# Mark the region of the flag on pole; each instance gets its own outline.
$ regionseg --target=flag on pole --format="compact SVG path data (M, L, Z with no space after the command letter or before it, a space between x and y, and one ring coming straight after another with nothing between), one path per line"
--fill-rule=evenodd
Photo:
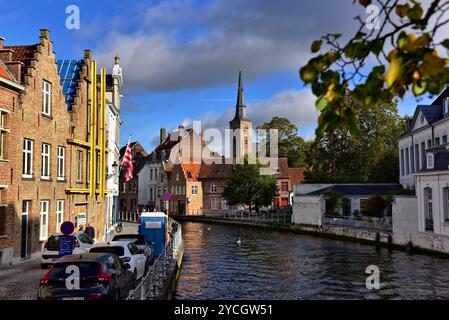
M131 146L130 139L129 139L126 150L124 156L122 160L122 166L126 166L125 176L125 180L126 182L132 179L133 177L133 164L132 151Z

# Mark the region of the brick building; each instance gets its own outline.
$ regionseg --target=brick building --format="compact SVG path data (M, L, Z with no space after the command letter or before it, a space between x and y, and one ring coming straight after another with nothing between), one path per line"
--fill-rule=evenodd
M15 211L13 258L25 258L36 252L41 251L42 246L48 235L59 230L59 225L65 219L64 214L68 198L65 192L67 183L66 179L67 163L65 153L70 121L59 80L56 58L48 30L42 29L40 33L40 40L37 44L16 46L1 46L0 51L2 59L24 87L24 91L14 112L9 114L11 121L15 121L17 126L16 134L11 135L11 142L14 141L15 150L9 155L11 166L10 170L12 185L9 191L13 192L15 196L9 199Z
M136 141L131 143L131 147L133 160L133 178L126 182L125 179L125 171L120 169L119 184L120 210L122 212L139 212L138 201L138 193L139 177L139 173L142 169L147 161L148 154L144 148L140 143ZM122 159L125 153L127 147L125 144L120 150L120 159Z
M3 51L3 43L4 39L0 37L0 265L7 264L13 260L15 233L18 231L16 226L18 222L16 216L15 204L17 195L12 184L13 173L16 165L11 161L17 161L17 146L14 138L19 136L18 116L19 102L21 95L25 90L24 86L20 85L20 68L18 64L12 62L11 52L7 51ZM7 65L16 72L11 72Z
M172 215L203 215L203 193L201 181L198 179L202 164L184 163L181 164L175 164L169 176L168 183L168 189L171 195L171 199L169 203L169 210Z
M113 97L119 95L118 90L121 84L116 83L115 78L110 75L106 75L105 69L101 69L100 76L90 50L85 50L83 59L58 60L58 68L63 92L65 97L66 107L70 116L70 131L67 137L67 152L69 161L68 184L66 191L69 197L69 202L67 208L68 218L73 221L79 226L88 223L96 230L96 239L104 239L109 223L107 219L112 213L108 212L112 206L107 203L106 196L114 191L106 189L107 172L113 172L115 168L108 168L108 159L113 160L115 150L108 148L110 136L106 126ZM115 132L114 140L118 133L118 127L114 127ZM112 98L110 91L114 91ZM114 103L119 106L119 101Z
M202 184L203 196L203 212L206 214L221 211L227 211L231 209L228 205L226 201L222 196L223 189L225 184L231 173L233 165L227 164L203 164L200 171L199 178Z

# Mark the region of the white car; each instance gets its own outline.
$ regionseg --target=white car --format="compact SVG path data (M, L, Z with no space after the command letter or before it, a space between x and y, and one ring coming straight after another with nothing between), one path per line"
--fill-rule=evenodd
M44 248L42 252L41 259L41 267L45 269L50 265L55 263L58 258L60 258L59 253L59 236L64 235L61 233L55 233L51 234L45 243ZM93 245L94 241L82 231L72 234L75 238L75 246L73 252L73 254L87 253L91 246Z
M117 255L123 263L127 263L131 266L129 270L134 273L134 281L141 278L145 274L146 264L146 257L143 250L138 248L134 241L110 241L106 243L100 243L93 246L89 249L89 253L108 253Z

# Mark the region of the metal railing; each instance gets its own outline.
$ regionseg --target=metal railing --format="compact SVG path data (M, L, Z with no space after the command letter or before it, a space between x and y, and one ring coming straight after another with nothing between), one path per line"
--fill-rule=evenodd
M168 244L160 256L155 261L141 281L133 290L131 290L126 300L152 300L161 295L164 288L168 283L171 274L174 270L175 263L176 264L180 265L180 260L182 257L183 248L182 229L181 225L172 219L169 219L169 232L170 236Z
M136 212L119 212L119 221L126 222L137 222L138 220L138 213Z
M221 211L214 214L213 211L205 214L206 217L213 217L225 219L247 221L264 223L265 222L288 223L291 223L292 215L291 213L283 212L253 212L249 213L248 211Z

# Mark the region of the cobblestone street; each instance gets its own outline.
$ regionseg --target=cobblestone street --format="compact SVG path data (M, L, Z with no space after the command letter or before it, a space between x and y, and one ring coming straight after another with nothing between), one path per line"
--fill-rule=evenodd
M37 299L37 291L40 278L46 271L40 267L40 259L35 259L23 263L7 267L0 267L0 300L24 300Z

